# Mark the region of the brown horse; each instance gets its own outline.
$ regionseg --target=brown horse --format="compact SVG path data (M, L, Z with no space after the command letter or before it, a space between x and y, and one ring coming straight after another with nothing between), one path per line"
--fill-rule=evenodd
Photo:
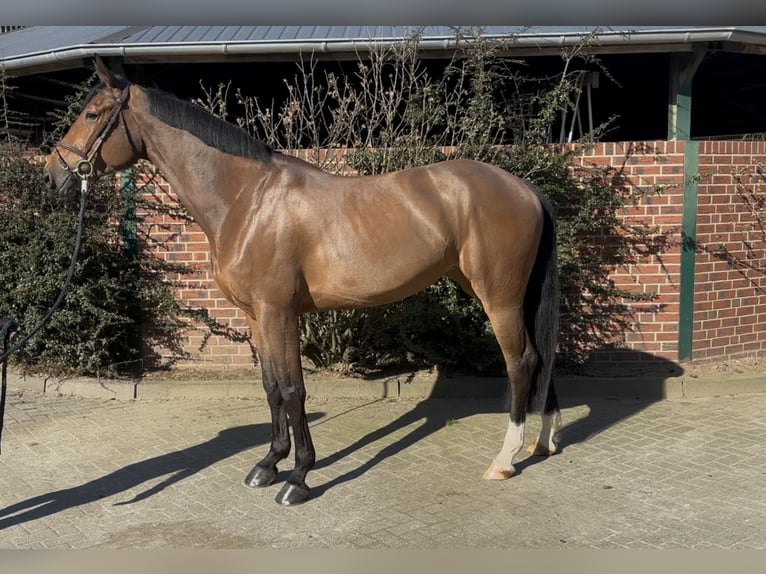
M298 504L310 498L305 478L316 459L305 411L305 391L299 351L298 316L306 312L387 304L419 292L446 274L482 303L503 353L510 382L509 423L502 448L483 475L487 479L505 479L514 475L513 459L523 446L526 413L543 412L542 432L532 452L546 455L555 452L554 434L560 415L551 377L558 332L559 287L556 266L555 229L551 206L534 186L498 168L474 161L456 160L375 176L344 177L328 174L303 161L276 152L241 129L169 94L132 84L110 71L98 56L95 69L101 82L93 91L82 112L45 163L46 181L52 192L64 193L85 174L96 177L147 159L160 170L209 240L214 277L223 294L246 313L260 361L272 419L272 441L268 452L245 479L249 486L268 486L277 479L277 463L287 457L291 446L289 424L295 441L295 468L275 499L282 504Z

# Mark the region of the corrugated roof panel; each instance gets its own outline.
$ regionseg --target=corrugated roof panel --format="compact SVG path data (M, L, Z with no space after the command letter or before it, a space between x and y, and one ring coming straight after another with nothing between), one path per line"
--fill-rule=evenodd
M280 40L284 39L282 35L285 28L284 26L268 26L264 31L263 35L259 40Z
M253 27L243 26L239 26L235 32L232 36L232 41L244 41L249 39L252 33Z
M314 34L321 37L330 38L332 37L331 32L331 26L315 26L313 33Z
M154 43L167 42L167 38L179 31L185 27L179 26L152 26L147 29L140 32L128 38L126 38L125 43Z
M448 26L149 26L121 40L120 43L163 43L253 41L311 41L353 39L363 40L381 38L405 37L419 32L424 38L454 36L456 28ZM529 36L587 34L597 29L607 33L622 33L656 31L676 31L695 30L707 28L698 26L621 26L609 27L587 26L484 26L483 30L486 35L516 35ZM766 27L735 27L740 30L766 33Z
M227 26L206 26L199 38L199 42L213 42L217 40L226 41L232 39L228 37L226 38L219 38L220 35L223 28L230 28Z
M195 42L200 40L201 36L211 27L207 26L197 26L193 27L182 27L178 32L178 37L175 41L186 42Z
M0 35L0 63L5 69L25 73L82 65L82 59L91 55L96 48L112 55L132 54L134 58L156 59L163 56L171 58L180 54L206 56L207 52L221 54L216 43L239 43L237 53L262 52L271 48L263 45L282 43L342 42L347 48L354 40L394 40L418 33L425 41L454 38L456 28L449 26L133 26L31 26ZM687 44L694 41L727 41L766 46L766 26L619 26L607 27L585 26L486 26L480 28L489 36L517 37L526 46L556 46L559 35L571 44L597 29L605 45L624 47L652 42ZM472 27L462 27L469 32Z
M7 58L27 54L38 53L70 46L95 42L104 37L129 29L129 26L34 26L20 29L4 34L0 37L0 58Z
M135 41L136 39L140 39L149 37L153 36L156 32L154 30L155 27L151 26L138 31L131 35L126 38L126 40Z
M156 28L156 35L147 43L162 43L183 42L189 37L190 33L194 27L182 26L160 26L152 28Z

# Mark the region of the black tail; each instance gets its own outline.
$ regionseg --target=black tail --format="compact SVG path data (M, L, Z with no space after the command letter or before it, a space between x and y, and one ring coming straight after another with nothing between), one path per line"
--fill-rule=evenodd
M553 392L552 376L559 333L559 319L560 289L557 265L556 224L552 206L539 188L533 187L543 207L544 224L536 260L527 287L524 304L525 323L535 349L539 357L539 361L533 377L527 410L531 412L542 412L546 405L549 393Z

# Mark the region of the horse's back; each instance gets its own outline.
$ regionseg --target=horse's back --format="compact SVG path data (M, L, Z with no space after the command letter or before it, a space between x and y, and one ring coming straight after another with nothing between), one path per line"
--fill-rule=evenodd
M538 218L541 213L541 205L532 185L528 182L496 166L473 160L451 160L423 167L433 174L435 186L445 201L453 201L462 208L467 208L466 217L480 217L486 221L509 217L513 219Z

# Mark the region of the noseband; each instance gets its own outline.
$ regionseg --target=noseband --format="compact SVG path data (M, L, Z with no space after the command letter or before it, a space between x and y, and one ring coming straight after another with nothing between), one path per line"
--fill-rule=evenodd
M76 147L61 141L54 144L53 149L67 173L67 177L61 187L62 188L68 184L70 177L77 175L84 183L94 172L93 159L98 152L107 136L120 116L123 107L129 97L129 83L121 92L121 97L115 97L104 89L102 93L115 101L115 105L112 110L109 118L97 132L97 136L86 150L82 150ZM73 169L64 158L58 148L65 149L81 158Z

